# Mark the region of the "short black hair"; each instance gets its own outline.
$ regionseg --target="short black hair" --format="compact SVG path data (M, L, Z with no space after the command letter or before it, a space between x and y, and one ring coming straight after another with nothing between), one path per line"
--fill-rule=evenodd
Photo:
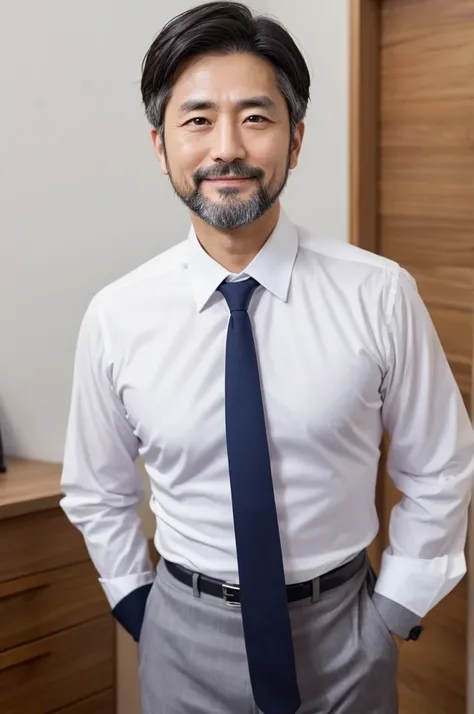
M167 23L151 45L142 62L141 92L147 118L163 139L165 110L172 95L173 86L177 73L192 59L206 54L225 55L236 53L248 53L267 60L271 63L275 71L277 83L287 102L292 136L298 123L304 119L310 97L310 74L302 54L290 34L280 22L264 15L254 16L249 8L241 3L229 1L215 1L199 5L177 16Z

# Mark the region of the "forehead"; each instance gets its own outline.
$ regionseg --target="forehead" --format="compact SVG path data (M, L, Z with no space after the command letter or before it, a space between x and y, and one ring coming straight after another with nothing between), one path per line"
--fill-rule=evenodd
M250 54L237 53L229 55L207 55L196 58L186 65L179 75L173 87L173 94L169 105L171 109L176 108L185 100L191 98L200 99L217 102L221 105L236 103L243 98L251 96L266 95L270 96L278 107L285 108L285 100L277 85L275 73L271 64L265 60Z

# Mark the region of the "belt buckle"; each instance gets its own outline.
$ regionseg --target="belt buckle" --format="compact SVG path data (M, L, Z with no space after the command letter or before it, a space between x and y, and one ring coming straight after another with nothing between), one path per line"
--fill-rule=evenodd
M240 592L240 586L228 583L222 583L222 595L225 602L227 606L232 607L240 607L240 602L231 599L236 597L235 596L236 593Z

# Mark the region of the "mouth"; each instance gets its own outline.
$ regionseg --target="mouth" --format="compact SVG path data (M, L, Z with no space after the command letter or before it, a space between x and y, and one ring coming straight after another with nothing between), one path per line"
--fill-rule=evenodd
M249 178L231 177L220 177L222 178L209 179L205 179L210 183L222 185L236 185L244 183L253 179Z

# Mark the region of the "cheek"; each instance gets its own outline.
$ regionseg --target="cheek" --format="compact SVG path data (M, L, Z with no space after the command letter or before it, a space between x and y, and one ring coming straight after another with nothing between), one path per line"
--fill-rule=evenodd
M198 162L198 163L208 154L208 148L203 140L199 137L197 132L195 133L181 136L177 143L177 148L183 164L190 164Z
M199 146L195 136L185 136L170 142L167 145L168 158L171 170L179 174L193 174L199 166L203 163L206 153L202 145L202 142Z
M249 147L250 161L248 162L260 167L265 171L267 176L280 173L286 169L288 158L288 153L289 143L286 136L266 136L262 133L259 139L252 143L252 147Z

